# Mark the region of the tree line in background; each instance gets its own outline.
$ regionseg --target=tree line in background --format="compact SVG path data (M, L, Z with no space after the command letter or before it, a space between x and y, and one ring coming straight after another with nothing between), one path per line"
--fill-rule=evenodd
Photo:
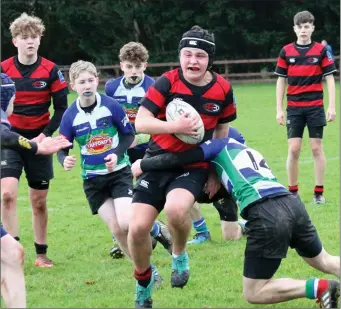
M332 45L335 54L339 55L340 37L340 0L252 1L230 0L76 0L1 0L1 32L2 42L1 60L16 54L16 50L12 44L8 25L23 12L36 15L44 21L46 29L40 48L40 54L61 65L68 65L79 59L91 61L98 65L118 64L118 53L121 46L130 41L138 41L146 46L150 54L150 62L166 62L178 60L177 46L182 34L196 24L215 33L217 49L216 59L238 59L271 58L277 57L282 46L296 39L293 29L293 16L299 11L310 10L316 18L313 38L316 42L325 39Z

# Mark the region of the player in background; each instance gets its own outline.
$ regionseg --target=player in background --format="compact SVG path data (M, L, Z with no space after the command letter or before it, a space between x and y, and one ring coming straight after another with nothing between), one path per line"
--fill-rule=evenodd
M261 154L255 150L242 144L231 138L213 139L201 144L198 148L179 153L168 153L137 161L132 165L132 170L135 177L149 171L163 171L167 168L173 170L186 164L209 159L214 165L218 176L226 191L230 192L238 204L241 216L247 220L246 227L247 240L244 259L243 286L244 297L248 302L256 304L272 304L305 297L317 300L322 308L338 308L338 300L340 293L340 282L336 280L311 278L307 280L302 280L287 278L273 278L282 261L286 257L289 246L295 249L304 261L316 269L328 274L340 277L340 257L328 254L323 247L315 227L312 223L304 205L299 197L290 193L284 186L279 183Z
M134 131L122 107L115 100L97 92L98 82L98 75L96 67L92 63L80 60L72 64L69 71L71 88L77 92L78 97L63 115L59 133L67 139L70 143L77 142L80 148L81 158L81 175L83 179L83 188L93 216L98 214L109 230L116 238L125 255L130 258L127 242L128 229L132 214L133 177L131 172L129 159L126 152L134 139ZM58 152L58 160L65 170L71 170L76 162L76 157L69 154L69 149ZM154 279L162 280L154 267L153 271Z
M197 199L201 203L213 203L213 205L217 210L219 214L221 222L221 227L224 240L239 240L242 236L245 230L245 225L246 221L243 219L238 219L238 207L230 195L224 196L220 196L220 194L216 194L213 198L213 200L209 199L209 195L204 193ZM187 244L199 244L210 240L211 236L204 217L202 215L198 202L196 202L190 212L193 227L196 232L192 240L188 241ZM242 134L234 127L230 126L228 136L245 145L245 140Z
M124 74L118 78L107 80L105 87L105 94L119 102L125 111L132 126L135 130L135 119L142 99L150 86L155 83L154 79L144 73L147 67L149 56L148 50L140 43L136 42L130 42L122 46L119 53L120 67ZM134 141L127 152L131 163L133 163L138 159L142 159L148 146L150 135L142 133L136 132ZM157 220L153 225L151 233L153 240L159 241L171 254L171 238L167 226ZM118 258L123 257L122 251L117 244L113 235L114 245L109 254L114 258ZM156 242L154 242L153 247L156 247Z
M16 86L16 94L13 113L9 118L13 131L28 139L39 143L46 137L52 136L59 126L63 114L67 107L67 101L68 87L62 73L54 63L38 55L39 45L45 28L40 18L23 13L10 24L13 45L18 49L18 55L1 62L1 71L12 78ZM53 177L52 156L37 155L4 147L1 151L1 174L2 218L5 230L19 241L19 233L17 211L18 183L23 169L25 170L29 191L32 213L34 236L34 241L37 257L35 263L36 267L53 267L53 262L47 256L47 233L48 213L46 201L50 181ZM53 98L54 113L51 119L49 109Z
M23 266L24 264L24 250L21 244L5 231L1 223L1 293L7 308L26 308L26 294L24 272ZM0 126L1 130L1 147L5 147L13 149L22 150L36 154L51 154L58 151L62 148L70 146L70 143L58 137L52 139L49 137L44 139L39 143L34 142L27 139L14 132L10 131L10 125L7 118L13 111L13 105L15 97L15 86L13 81L5 74L1 72L1 122Z
M315 181L313 203L318 204L325 204L325 199L323 195L326 160L322 143L324 127L327 121L334 121L336 117L335 104L335 83L333 74L336 70L335 64L332 56L325 46L319 43L312 41L311 36L315 29L314 22L314 17L309 11L304 11L297 13L294 17L294 31L297 36L297 41L284 46L280 52L275 73L278 77L276 89L277 113L276 118L279 125L287 125L288 147L287 168L289 187L289 191L293 193L297 193L299 187L298 182L299 162L299 158L302 146L302 139L305 127L308 127L311 148L314 159ZM322 80L324 76L327 84L329 103L326 116L323 103L323 87ZM287 93L287 119L286 122L283 110L283 97L285 92L286 84L288 82Z
M184 143L172 134L177 133L196 135L198 118L188 118L186 113L174 122L165 121L165 110L168 103L175 99L181 99L193 106L199 113L203 121L205 129L205 135L204 140L214 137L226 137L228 133L229 123L236 118L236 109L231 84L221 76L210 70L215 54L215 48L214 35L198 26L195 26L184 34L179 43L178 47L181 67L164 73L148 90L142 101L136 118L135 125L137 131L151 135L151 140L145 156L154 156L161 153L180 152L196 146ZM151 249L149 233L155 219L164 208L168 226L172 236L172 263L171 286L181 288L187 284L189 277L189 262L186 245L191 226L189 212L207 181L209 192L216 184L216 176L212 173L209 178L209 164L205 162L200 162L194 165L189 165L183 171L149 172L140 176L136 184L133 199L134 215L129 226L128 242L130 251L134 264L134 274L136 281L136 290L135 307L152 307L151 293L154 280L150 263Z

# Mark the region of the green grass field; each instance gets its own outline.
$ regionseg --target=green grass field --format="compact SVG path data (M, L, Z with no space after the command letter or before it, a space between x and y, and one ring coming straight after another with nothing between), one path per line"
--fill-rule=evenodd
M64 171L55 158L55 178L51 183L51 188L48 199L49 215L48 243L49 247L49 256L57 263L53 269L39 269L34 267L35 254L31 224L31 209L29 204L26 181L22 178L18 208L22 243L26 250L25 272L26 276L28 307L41 308L86 308L121 308L134 306L135 283L132 264L126 259L113 261L108 254L112 244L110 234L97 216L92 216L83 192L79 165L71 172ZM219 217L215 209L206 204L202 208L213 238L211 243L187 248L190 256L191 275L190 280L185 289L172 289L170 285L171 257L160 245L154 250L152 259L164 279L164 285L153 294L154 308L256 308L260 306L248 304L242 297L242 276L245 239L237 242L222 242ZM277 125L275 117L275 84L256 84L254 85L238 85L234 87L238 110L238 119L233 123L244 135L249 145L262 153L275 174L283 184L287 185L285 166L287 151L286 129ZM340 144L340 120L338 116L336 122L328 124L325 130L324 143L327 165L325 187L325 197L329 203L320 207L311 204L314 181L313 162L306 131L301 159L299 179L300 193L323 242L324 246L331 254L338 255L340 251ZM320 272L311 268L298 257L295 251L290 251L281 266L275 277L288 277L300 279L323 276ZM262 306L270 308L316 308L317 304L310 300L302 299L276 305ZM68 96L71 103L75 97L74 93ZM78 155L78 145L72 152ZM338 86L336 98L340 98ZM340 107L337 101L337 114Z

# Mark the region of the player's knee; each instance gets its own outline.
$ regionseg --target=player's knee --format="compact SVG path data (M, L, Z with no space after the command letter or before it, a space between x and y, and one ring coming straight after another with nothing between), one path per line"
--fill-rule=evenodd
M168 203L170 204L166 204L164 209L167 219L168 223L174 225L180 225L182 224L184 220L188 220L189 218L189 211L184 206L177 204L179 205L172 204Z
M32 195L31 200L33 211L34 214L38 214L46 212L47 208L46 203L46 196L36 195L38 196L33 196Z
M243 289L243 293L244 299L248 302L252 304L257 304L261 303L261 301L257 295L257 293L252 289L246 289L244 285Z
M313 156L316 157L318 157L324 154L323 153L322 145L313 145L311 148Z
M299 145L290 145L289 148L289 155L294 159L298 159L301 151L301 146Z
M5 188L3 188L2 193L2 198L3 206L5 209L9 209L14 207L16 202L16 198L17 198L16 194L14 191L8 190Z
M137 241L142 238L149 237L149 232L150 234L151 227L149 226L144 222L134 222L132 225L132 221L131 224L129 226L129 233L133 239Z

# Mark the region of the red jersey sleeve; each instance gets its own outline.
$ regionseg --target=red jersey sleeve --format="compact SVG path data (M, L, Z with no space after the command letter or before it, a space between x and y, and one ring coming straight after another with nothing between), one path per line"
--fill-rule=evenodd
M153 113L155 117L157 116L161 108L164 107L166 100L167 95L169 94L169 90L171 89L171 84L168 78L164 75L163 75L158 78L154 84L149 87L147 92L141 101L141 106L143 106Z
M286 77L287 77L288 65L286 61L286 55L284 47L280 52L277 62L276 68L274 73L279 76Z
M225 102L224 106L225 106L221 115L220 115L218 123L224 123L231 122L236 119L237 116L236 111L236 103L232 87L230 87L225 97Z

